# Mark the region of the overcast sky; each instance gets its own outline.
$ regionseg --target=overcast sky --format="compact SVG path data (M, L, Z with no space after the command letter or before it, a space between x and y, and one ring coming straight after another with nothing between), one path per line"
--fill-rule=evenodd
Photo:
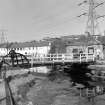
M88 6L86 5L82 5L80 8L77 4L84 0L0 0L0 29L5 29L7 30L6 35L9 41L23 41L38 40L43 38L44 37L57 37L62 35L80 34L84 33L86 26L87 17L84 16L80 18L75 17L86 11ZM105 30L105 19L100 19L100 23L101 31ZM99 14L105 14L105 5L104 5L97 10ZM103 0L96 0L99 1L105 1Z

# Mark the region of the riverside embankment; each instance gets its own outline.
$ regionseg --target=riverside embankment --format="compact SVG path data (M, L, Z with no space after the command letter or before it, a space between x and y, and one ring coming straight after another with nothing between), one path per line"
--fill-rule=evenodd
M14 71L8 71L8 77L10 74L14 77L13 78L10 83L11 88L16 102L17 102L18 105L29 105L30 102L30 105L91 105L91 103L84 97L79 97L79 90L77 88L73 87L70 81L70 78L62 76L59 78L53 81L50 81L47 76L42 74L43 73L30 72L30 70L34 70L32 67L31 69L21 70L21 73L20 70ZM95 97L95 101L96 105L104 105L105 101L105 96L103 93L103 95ZM5 95L4 83L2 82L0 85L0 97L2 98L5 98ZM3 101L0 105L5 105L5 103L3 103ZM5 102L5 99L4 100L4 102ZM92 65L91 66L92 68Z

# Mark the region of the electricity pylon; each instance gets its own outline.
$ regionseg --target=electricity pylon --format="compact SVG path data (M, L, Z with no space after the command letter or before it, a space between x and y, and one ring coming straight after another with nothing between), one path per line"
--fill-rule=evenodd
M9 49L8 51L9 47L9 43L7 39L6 34L7 30L5 29L0 29L0 37L1 35L0 40L0 44L5 44L5 47L7 51L7 55L8 53Z
M0 29L0 35L1 33L0 37L1 35L0 40L0 44L2 44L7 43L6 32L8 30L2 29Z
M97 3L96 0L87 0L83 1L83 2L78 4L78 6L81 6L83 4L88 4L89 5L88 12L84 12L84 13L78 16L79 17L84 16L82 15L87 16L88 16L88 18L86 28L86 32L90 33L90 35L99 35L100 33L100 31L98 21L99 18L105 17L105 15L103 15L101 16L96 13L96 8L104 4L105 2Z

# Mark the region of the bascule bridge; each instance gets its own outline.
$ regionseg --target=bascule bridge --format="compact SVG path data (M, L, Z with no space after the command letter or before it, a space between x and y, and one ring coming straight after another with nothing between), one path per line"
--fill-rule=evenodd
M16 67L27 68L41 66L46 66L51 65L49 66L62 65L70 65L74 63L76 63L80 64L85 63L89 64L90 63L94 63L98 60L100 60L104 58L103 51L103 45L98 41L96 37L91 37L95 35L95 30L94 30L97 26L96 22L95 24L96 17L97 19L95 12L95 8L99 6L97 5L102 5L94 2L94 0L87 0L83 3L87 3L88 1L89 7L89 13L82 14L84 15L88 15L88 21L87 25L89 30L87 31L90 33L90 37L83 40L80 40L81 38L74 43L75 42L70 43L72 42L66 44L66 52L64 53L58 53L56 52L52 54L52 53L47 54L33 55L28 55L24 56L23 54L17 53L13 50L8 53L10 54L8 54L2 58L0 65L0 67L5 66L3 67L8 67L4 65L7 65L11 67ZM13 97L9 84L8 80L7 79L5 74L4 76L5 85L6 95L6 104L9 105L16 105L14 100ZM7 98L8 94L11 97ZM6 75L6 72L5 73Z

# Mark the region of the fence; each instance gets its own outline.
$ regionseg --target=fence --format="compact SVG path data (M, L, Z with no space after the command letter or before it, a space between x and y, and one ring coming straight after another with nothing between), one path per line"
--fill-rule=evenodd
M90 53L86 54L70 54L64 53L66 54L46 54L48 55L41 54L36 56L32 56L32 55L26 57L30 60L31 63L44 62L42 63L47 62L84 62L95 61L95 57L94 54L88 54Z

